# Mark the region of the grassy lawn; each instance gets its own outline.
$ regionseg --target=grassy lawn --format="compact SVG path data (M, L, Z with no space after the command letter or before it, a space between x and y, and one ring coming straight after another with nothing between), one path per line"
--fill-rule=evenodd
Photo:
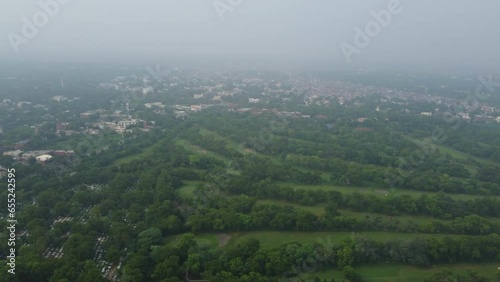
M208 234L202 234L196 235L195 240L196 241L198 245L205 245L218 246L218 239L216 234L210 234L206 233ZM181 235L174 235L172 236L168 236L166 239L167 245L171 246L175 246L177 241L177 238Z
M411 240L418 237L429 238L459 237L461 235L443 234L431 234L409 233L385 232L380 231L360 232L315 232L277 231L250 231L248 232L225 232L231 237L226 246L233 246L237 243L251 239L258 239L262 248L274 248L287 243L296 242L303 244L307 244L320 243L325 245L339 242L356 234L376 241L383 242L395 239L406 240ZM219 242L216 233L203 233L195 235L196 241L200 244L208 244L212 246L218 246ZM174 246L179 235L167 236L166 241L168 245Z
M202 181L184 181L185 185L184 185L180 188L179 189L179 193L181 197L185 198L193 195L193 193L195 189L198 184L203 183Z
M439 194L438 192L418 191L414 190L396 189L369 187L345 186L340 186L332 184L312 185L304 185L286 182L282 182L278 184L288 185L297 189L320 189L326 191L337 191L343 193L353 193L351 192L369 193L373 194L377 196L385 196L385 194L402 195L409 195L413 197L418 197L424 194L431 195ZM499 197L497 196L469 195L470 194L460 194L444 193L448 196L454 199L462 199L466 200L471 199L486 197Z
M363 281L384 282L420 282L430 277L435 273L445 270L449 270L455 273L466 274L469 270L477 272L483 276L494 280L496 273L500 272L497 268L499 264L484 263L486 264L460 264L438 265L428 268L420 268L412 266L388 264L366 265L354 267L361 274ZM338 281L343 281L342 271L337 269L318 272L303 273L301 276L305 281L313 281L316 276L322 279L329 279L334 278Z
M354 234L358 234L377 241L383 242L393 239L410 240L419 237L433 238L456 237L460 235L442 234L431 234L409 233L385 232L379 232L377 231L369 232L300 232L288 231L284 232L274 231L255 231L253 232L246 232L228 233L232 237L228 244L230 246L244 240L247 240L251 238L258 239L260 242L262 247L269 248L279 246L286 243L293 242L298 242L304 244L311 244L317 242L325 244L330 243L337 242L349 237Z
M474 165L466 164L468 160L473 160L479 163L488 165L493 164L499 165L495 161L483 158L477 157L467 153L463 152L457 150L444 145L434 143L430 138L425 138L422 140L428 142L440 153L448 156L455 159L461 163L465 163L464 166L473 175L477 174L477 169ZM415 138L407 136L405 137L414 142L419 142Z
M225 162L223 163L228 163L230 160L227 158L220 155L216 153L205 149L199 146L195 145L192 144L189 140L183 139L178 139L175 141L176 145L180 145L188 151L196 155L201 155L205 156L212 157L219 160Z
M243 147L244 146L242 146L236 142L226 137L222 136L218 133L214 131L207 129L203 127L200 127L199 133L203 136L210 136L216 138L214 139L224 140L226 143L227 148L233 149L243 154L247 154L251 152L249 151L245 151Z
M140 159L152 154L153 151L155 147L155 145L153 145L143 149L141 152L123 157L115 160L112 165L122 165L131 162L131 161Z
M428 217L422 216L401 215L395 216L388 216L388 215L354 211L343 209L339 209L339 212L343 215L350 216L354 217L358 219L362 219L369 215L372 218L380 217L383 220L397 220L401 222L405 222L411 220L418 224L423 224L427 223L431 221L447 222L450 220L446 220ZM277 200L265 199L267 200L258 200L256 204L269 204L281 206L290 206L297 209L301 209L312 213L318 215L322 214L326 205L324 204L312 206L306 206L293 203L285 201Z
M397 220L400 222L405 222L409 220L411 220L418 224L424 224L433 221L437 221L445 223L450 221L446 220L428 217L422 216L402 215L394 216L390 216L382 214L378 214L366 212L362 212L347 210L341 209L343 210L339 210L342 215L352 216L359 219L365 218L368 214L371 218L381 217L383 221L384 220Z
M444 154L447 154L454 158L458 160L466 161L467 159L471 159L478 162L478 163L485 164L493 164L497 165L499 164L491 160L474 156L454 149L448 147L443 145L435 145L437 150Z
M319 215L324 212L325 204L313 206L305 206L285 201L277 200L266 199L264 200L259 200L258 199L257 204L267 204L281 206L290 206L297 209L301 209L310 212L314 214Z

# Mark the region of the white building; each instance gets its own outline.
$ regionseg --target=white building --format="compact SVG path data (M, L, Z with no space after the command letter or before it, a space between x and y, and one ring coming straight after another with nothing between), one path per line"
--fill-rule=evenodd
M31 105L31 102L26 101L22 101L17 103L17 107L20 108L24 106L25 105Z
M14 151L7 151L3 153L4 156L17 157L23 152L20 150L16 150Z
M53 95L52 100L59 102L67 100L67 98L63 96L54 96Z
M200 105L191 105L191 111L196 111L194 112L200 111L202 110L202 106Z
M41 155L36 157L36 161L40 163L43 163L48 161L53 158L52 157L51 155L45 154L46 155Z
M160 108L164 108L166 107L163 103L159 102L156 102L152 103L148 103L144 104L145 107L149 109L150 109L154 107Z
M122 128L126 128L131 125L136 125L138 124L138 120L136 119L126 119L128 120L124 120L118 121L118 126Z
M116 128L116 124L112 122L99 122L101 123L97 123L97 125L101 130L104 129L108 129L115 130Z
M187 113L184 111L174 111L174 115L178 118L187 116Z
M142 92L145 95L150 94L148 93L153 93L154 92L154 88L151 86L147 86L149 87L143 87Z

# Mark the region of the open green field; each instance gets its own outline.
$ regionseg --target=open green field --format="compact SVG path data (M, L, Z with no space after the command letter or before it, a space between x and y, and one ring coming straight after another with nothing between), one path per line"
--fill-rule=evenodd
M429 238L457 237L461 235L437 234L405 233L389 232L380 232L376 231L370 232L302 232L288 231L284 232L274 231L256 231L252 232L229 232L230 239L226 246L231 246L243 241L250 239L259 239L262 248L271 248L279 246L286 243L295 242L303 244L312 244L317 242L325 244L337 242L350 237L356 234L378 241L383 242L395 239L406 240L410 240L418 237ZM196 240L201 244L209 244L214 246L218 246L218 241L217 234L211 233L196 234ZM168 244L175 244L177 235L167 237Z
M351 216L358 219L362 219L369 215L372 218L380 217L383 220L397 220L400 222L405 222L411 220L418 224L425 224L434 221L445 223L452 221L448 220L430 217L423 216L403 215L391 216L383 214L372 213L366 212L361 212L344 209L338 209L341 215ZM264 199L266 200L258 200L256 204L268 204L282 206L290 206L297 209L301 209L312 213L318 215L322 214L326 205L324 204L312 206L306 206L280 200ZM489 220L500 224L500 218L489 218Z
M267 204L281 206L290 206L294 208L304 210L312 213L318 215L322 214L326 205L306 206L301 205L285 201L277 200L266 199L264 200L259 200L258 199L257 204Z
M266 155L259 152L254 151L256 150L246 148L240 144L215 132L205 128L200 127L200 131L199 131L201 135L208 135L221 140L225 140L227 148L229 148L239 152L244 155L252 154L257 156L260 157L269 159L274 164L280 165L284 163L283 162L277 158L272 156Z
M177 139L175 142L176 144L181 146L188 151L196 155L200 155L205 156L212 157L219 160L225 162L223 163L228 163L230 160L227 158L220 155L216 153L205 149L199 146L195 145L192 144L189 140L183 139Z
M451 157L456 159L465 161L469 159L471 159L479 163L488 165L491 164L499 164L491 160L474 156L454 149L448 147L443 145L435 144L437 150L442 153L450 155Z
M236 150L244 154L246 153L250 153L250 151L245 151L241 145L234 141L221 135L216 132L203 127L199 126L199 131L200 135L205 136L210 136L220 140L224 140L225 141L228 148Z
M481 275L496 281L495 279L497 274L500 270L498 270L499 264L483 263L485 264L460 264L438 265L428 268L420 268L412 266L403 265L385 264L367 265L355 266L355 269L361 274L363 281L372 282L421 282L430 277L435 273L445 270L449 270L455 273L465 274L469 271L476 271ZM306 281L313 281L316 276L322 279L329 279L334 278L338 281L343 281L344 278L341 270L336 269L324 271L303 273L299 276Z
M461 235L443 234L402 233L394 232L371 231L369 232L299 232L292 231L253 231L249 232L227 232L230 238L226 246L231 246L250 239L258 239L262 248L273 248L291 242L297 242L303 244L311 244L315 243L330 244L341 241L354 235L360 235L376 241L383 242L395 239L406 240L411 240L418 237L427 238L431 238L458 237ZM196 240L199 244L208 244L214 246L219 246L218 234L212 233L202 233L195 236ZM175 245L176 239L181 235L173 235L166 238L168 245Z
M432 192L411 190L399 189L393 189L370 187L346 186L340 186L332 184L310 185L305 185L286 182L282 182L278 184L288 185L296 189L313 190L320 189L326 191L337 191L343 193L351 193L356 192L365 193L369 193L373 194L377 196L394 195L409 195L413 197L418 197L424 194L429 195L435 195L439 192ZM448 196L454 199L461 199L465 200L486 197L499 197L497 196L484 196L480 195L460 194L444 193Z
M184 185L178 190L181 197L185 198L193 195L195 189L198 184L202 184L204 182L200 181L184 181L185 185Z
M409 220L411 220L418 224L424 224L433 221L443 222L444 223L449 221L450 220L446 220L428 217L423 216L401 215L395 216L391 216L380 214L371 213L365 212L360 212L348 210L340 209L342 210L339 210L342 215L351 216L352 216L359 219L366 218L364 217L369 216L372 218L380 217L383 220L397 220L400 222L405 222Z
M445 222L449 221L440 219L422 216L401 215L395 216L390 216L382 214L378 214L365 212L360 212L343 209L338 209L341 215L351 216L358 219L362 219L369 215L372 218L380 217L383 220L397 220L401 222L405 222L411 220L418 224L424 224L433 221ZM304 210L312 213L318 215L322 214L326 205L325 204L312 206L306 206L279 200L273 200L267 199L265 200L258 200L256 204L268 204L282 206L290 206L294 208Z
M428 238L458 237L460 235L440 234L403 233L391 232L380 232L376 231L370 232L296 232L292 231L288 232L270 231L256 231L250 232L227 233L232 236L228 244L230 246L239 242L252 238L257 239L261 242L261 246L265 248L270 248L291 242L298 242L302 244L311 244L316 242L325 243L331 243L340 241L353 235L354 234L358 234L374 240L382 242L394 239L409 240L419 237Z
M468 160L472 160L478 163L488 165L494 164L497 165L499 164L491 160L474 156L464 152L462 152L444 145L434 143L430 138L424 138L422 141L428 142L428 144L432 144L432 148L442 154L447 155L452 158L462 163L464 163L464 167L473 175L477 174L477 167L468 163ZM418 139L408 136L405 137L415 143L420 142Z
M198 245L205 245L218 246L218 239L216 234L198 234L200 235L196 235L195 241L196 241ZM177 242L177 237L178 239L179 235L175 235L171 236L168 236L166 239L167 245L171 246L175 246Z
M122 165L130 162L134 160L136 160L147 157L148 155L152 154L154 149L155 149L155 145L153 145L143 149L141 152L123 157L115 160L112 165Z

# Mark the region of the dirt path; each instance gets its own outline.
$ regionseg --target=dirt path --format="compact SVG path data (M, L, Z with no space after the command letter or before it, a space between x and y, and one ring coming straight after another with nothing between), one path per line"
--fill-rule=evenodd
M207 154L207 150L206 150L201 147L197 145L191 145L193 149L194 148L197 151L204 155Z
M247 148L246 149L245 147L244 152L255 154L255 151L251 149Z
M228 243L231 238L231 236L227 234L223 233L219 233L218 235L217 233L217 237L219 242L219 247L225 246Z

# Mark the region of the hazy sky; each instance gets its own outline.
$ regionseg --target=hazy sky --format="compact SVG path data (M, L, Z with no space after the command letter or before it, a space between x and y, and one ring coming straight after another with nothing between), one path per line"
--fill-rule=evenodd
M367 23L373 20L372 11L387 10L388 0L240 0L240 4L223 13L224 20L220 19L213 2L227 4L237 0L63 0L68 4L59 4L59 10L29 39L23 33L23 16L33 23L35 14L43 24L43 10L38 2L52 2L57 0L24 1L20 0L1 0L0 9L0 60L105 61L134 62L142 61L163 63L168 60L190 58L208 61L249 62L288 63L298 65L307 63L325 67L389 67L441 69L449 68L468 69L479 71L496 69L500 72L500 0L400 0L402 12L392 15L391 22L378 33L366 47L359 48L359 54L353 54L349 64L339 46L343 42L354 46L355 26L364 30ZM17 41L19 53L15 53L11 43L13 35Z

